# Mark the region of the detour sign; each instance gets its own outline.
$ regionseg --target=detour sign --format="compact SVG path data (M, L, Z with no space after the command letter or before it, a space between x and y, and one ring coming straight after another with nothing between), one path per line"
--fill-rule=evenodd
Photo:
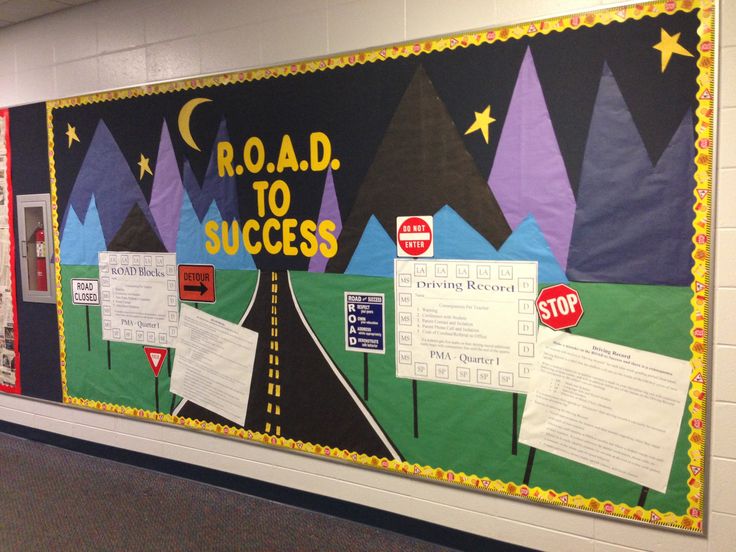
M178 267L178 277L179 297L181 301L211 303L215 303L215 271L213 265L180 264Z
M536 301L536 304L541 322L547 326L555 330L560 330L573 327L577 325L582 317L584 311L577 291L564 284L559 284L546 288L541 291Z

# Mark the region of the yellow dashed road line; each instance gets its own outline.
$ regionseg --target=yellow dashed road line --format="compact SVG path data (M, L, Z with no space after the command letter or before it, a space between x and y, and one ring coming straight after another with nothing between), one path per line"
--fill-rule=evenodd
M278 381L280 378L280 372L278 368L279 364L279 358L277 352L279 351L278 334L278 311L277 307L278 299L278 272L271 272L271 336L272 338L269 343L269 355L268 360L269 368L268 375L269 379ZM267 393L271 397L279 398L281 394L281 385L272 381L268 381ZM281 410L277 401L267 402L267 414L274 416L280 416ZM272 428L272 424L269 420L265 425L265 433L271 433ZM281 426L277 424L274 430L276 436L281 436Z

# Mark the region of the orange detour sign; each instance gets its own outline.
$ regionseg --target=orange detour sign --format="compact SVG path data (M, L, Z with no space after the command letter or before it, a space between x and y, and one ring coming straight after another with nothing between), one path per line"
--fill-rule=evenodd
M214 303L216 299L215 290L215 270L213 265L180 264L178 267L178 279L179 299L183 301L209 303Z
M582 317L584 311L577 291L564 284L558 284L541 290L536 302L541 322L554 330L560 330L573 327L577 325Z

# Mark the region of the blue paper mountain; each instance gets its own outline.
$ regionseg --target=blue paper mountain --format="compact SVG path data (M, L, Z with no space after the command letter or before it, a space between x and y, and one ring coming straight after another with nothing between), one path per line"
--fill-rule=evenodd
M567 278L553 253L533 215L528 215L523 219L498 251L449 206L445 206L434 215L435 258L483 260L534 260L538 262L538 274L539 282L550 283L566 282Z
M100 119L76 179L65 214L65 223L69 220L69 211L73 208L79 221L84 224L90 202L95 198L105 244L109 244L119 232L123 223L128 217L134 206L138 207L154 234L158 235L153 217L143 194L125 158L103 120Z
M450 206L445 205L434 216L434 259L508 260L536 260L539 264L539 281L546 283L566 282L567 279L544 237L532 214L526 217L498 251L474 229ZM362 235L358 245L345 273L389 277L393 276L393 261L396 255L396 245L375 217L371 217Z
M442 259L495 260L500 258L496 249L451 207L445 204L434 216L434 250L435 258Z
M183 166L183 186L190 198L191 203L199 221L203 221L214 201L220 214L225 221L239 220L238 202L235 178L226 175L219 177L217 169L216 145L212 151L203 182L201 187L189 164L186 160ZM229 141L225 120L220 123L214 144L223 141Z
M68 209L60 245L60 262L66 265L98 265L98 252L106 250L106 246L94 196L92 196L86 214L84 224L80 221L74 209Z
M693 217L694 156L693 116L689 110L654 168L615 79L608 67L604 66L584 157L567 272L570 279L578 281L642 284L688 285L691 281Z
M532 215L528 215L518 226L499 250L499 260L536 260L538 264L538 282L543 283L553 283L568 282L567 278L547 242L541 229Z
M371 216L364 230L353 255L344 273L371 276L393 277L393 262L396 255L396 245L375 216Z
M205 244L207 240L204 230L205 224L209 221L215 221L219 225L223 220L215 201L211 203L201 223L188 194L184 193L183 195L179 229L176 246L177 263L202 264L212 264L219 269L244 270L255 269L255 264L250 254L246 252L241 243L235 255L228 255L222 246L217 254L212 255L207 251Z

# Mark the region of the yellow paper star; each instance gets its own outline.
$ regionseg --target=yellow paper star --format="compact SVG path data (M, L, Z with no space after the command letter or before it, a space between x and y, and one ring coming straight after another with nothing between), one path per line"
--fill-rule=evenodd
M68 123L67 126L66 136L68 137L68 148L71 148L71 146L74 141L79 142L80 142L76 132L76 127L75 127Z
M669 35L663 27L661 30L661 41L652 47L661 52L661 72L664 73L673 54L676 54L689 57L693 57L693 54L691 53L678 43L681 33L677 33L673 35Z
M140 168L139 181L143 178L144 174L149 173L147 174L153 175L152 171L151 171L149 163L150 163L150 158L145 157L141 152L140 161L137 163Z
M489 125L497 120L490 116L491 106L489 105L481 112L475 112L475 122L466 130L465 135L467 135L476 131L480 130L487 144L489 141Z

